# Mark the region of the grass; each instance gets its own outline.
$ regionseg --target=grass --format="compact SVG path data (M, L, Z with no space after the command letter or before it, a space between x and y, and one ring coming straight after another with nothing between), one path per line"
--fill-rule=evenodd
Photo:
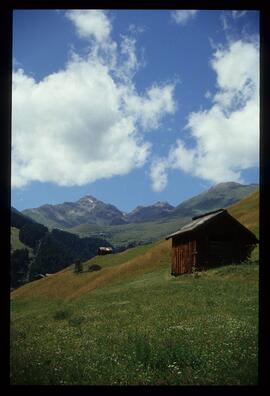
M11 244L12 250L28 248L29 250L29 248L20 241L19 236L19 229L15 228L16 227L11 227Z
M38 280L27 284L23 287L16 289L12 294L12 298L33 298L40 297L63 298L68 299L79 298L97 288L103 287L107 284L119 281L124 281L128 278L150 272L164 265L168 267L170 251L170 242L166 241L162 241L153 245L147 245L134 248L114 255L98 256L84 263L83 264L84 273L75 274L73 265L47 278ZM94 272L87 271L88 266L95 264L101 265L102 270Z
M170 277L170 241L162 241L154 244L137 247L118 254L97 257L84 263L84 272L76 274L72 266L47 278L32 282L17 289L11 295L11 384L94 385L253 385L258 383L258 248L254 249L250 262L214 268L201 272L195 278L192 274L175 277ZM252 207L248 216L238 207L239 220L245 216L243 223L252 217ZM89 272L87 267L93 264L101 265L101 271ZM251 227L257 228L256 220L252 220Z
M27 249L29 254L29 257L32 258L33 256L33 249L26 245L21 242L19 238L19 232L20 230L14 227L11 227L11 232L10 236L11 236L10 240L11 248L11 252L15 251L17 249Z
M259 191L256 191L245 198L238 203L235 204L228 208L229 213L236 218L249 229L259 238Z
M16 290L12 299L11 342L11 384L91 384L124 385L131 384L182 385L239 384L244 385L257 383L258 288L258 265L250 263L216 268L200 273L197 279L190 275L174 278L169 275L168 257L165 252L169 253L167 241L155 245L156 252L163 250L163 260L151 267L154 253L149 250L138 256L142 267L134 264L135 257L121 264L108 263L108 270L123 268L114 277L103 268L98 275L104 271L102 282L96 283L97 274L85 272L79 275L75 274L71 268L62 273L62 283L58 274L47 279L34 282ZM65 279L68 274L78 286L73 290ZM103 267L110 256L99 257ZM41 283L47 284L47 294L42 292ZM57 279L58 287L49 284L53 278ZM31 286L39 283L39 288ZM68 287L69 293L64 292Z
M59 228L59 224L56 222L50 219L49 219L40 212L36 209L38 208L34 208L32 209L26 209L22 211L23 214L32 218L37 222L45 225L50 229L55 228Z

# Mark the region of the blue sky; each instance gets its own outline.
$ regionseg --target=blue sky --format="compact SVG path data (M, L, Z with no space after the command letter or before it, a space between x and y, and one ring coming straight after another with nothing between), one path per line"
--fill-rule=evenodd
M48 203L52 204L78 200L82 195L90 194L127 212L139 205L148 205L158 201L167 201L174 205L220 182L233 181L249 184L258 182L259 106L259 13L255 11L133 10L19 10L14 12L13 25L13 109L12 132L12 205L20 210Z

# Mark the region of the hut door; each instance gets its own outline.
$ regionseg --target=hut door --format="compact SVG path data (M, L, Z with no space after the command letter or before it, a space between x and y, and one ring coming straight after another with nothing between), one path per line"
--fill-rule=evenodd
M192 272L192 267L196 264L195 261L196 257L195 254L196 245L196 241L186 241L177 246L176 245L174 249L173 260L173 273L176 274L181 274L188 273Z
M190 271L188 270L189 264L189 243L187 242L181 246L181 253L180 257L181 259L180 264L181 272L179 273L186 273Z

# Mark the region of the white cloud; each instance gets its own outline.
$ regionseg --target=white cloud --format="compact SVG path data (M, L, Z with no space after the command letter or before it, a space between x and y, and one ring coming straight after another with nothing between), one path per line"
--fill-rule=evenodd
M157 192L163 191L167 184L167 163L166 159L157 159L151 164L150 171L150 180L151 178L152 189Z
M246 14L248 12L244 10L241 11L237 10L232 10L232 16L234 19L239 18L240 18Z
M229 44L228 48L217 49L211 61L211 65L217 75L217 93L212 97L212 108L191 113L188 117L188 122L185 129L189 131L195 142L195 146L188 149L180 138L171 149L163 169L164 174L168 168L178 169L201 178L215 183L227 181L234 181L243 182L241 171L258 165L259 153L259 49L257 43L247 42L239 40Z
M186 149L186 148L182 141L178 139L175 146L174 147L170 149L169 156L167 162L167 167L171 167L172 169L176 169L180 168L184 171L188 173L193 172L194 168L194 160L196 153L197 152L193 149Z
M199 10L176 10L171 13L171 15L174 21L178 24L182 25L186 25L189 20L194 18L198 11Z
M206 99L210 99L212 96L211 92L208 90L207 90L204 96Z
M155 85L146 91L145 95L143 96L134 95L133 92L131 95L127 95L125 99L127 112L134 115L135 114L138 121L144 130L149 130L157 128L159 125L162 117L167 113L174 113L176 109L176 105L173 99L174 84L168 84L162 87L160 87Z
M92 36L92 45L89 53L85 58L74 54L63 69L46 77L40 83L20 69L13 72L12 129L12 187L22 187L33 181L52 182L62 186L81 185L103 178L126 174L135 168L143 165L149 155L151 146L145 139L144 131L155 129L166 114L173 113L175 109L173 96L174 84L154 85L139 96L133 81L133 76L139 66L136 56L134 39L123 37L119 46L109 37L110 23L107 16L100 11L86 12L86 19L80 13L72 14L74 22L79 34ZM104 42L99 43L106 38L106 51L104 51Z
M224 108L242 104L253 97L254 100L258 100L259 90L259 54L258 47L254 44L238 40L239 41L232 42L228 50L217 50L212 60L211 64L217 75L217 83L219 91L214 98L215 103L216 102Z
M122 59L122 67L117 70L119 76L127 81L128 80L133 78L136 72L139 68L141 66L137 59L136 54L136 40L132 38L123 35L121 45L120 44L121 50L120 48Z
M139 34L143 33L146 29L146 27L141 25L141 26L136 25L132 24L130 24L128 28L129 31L133 34Z
M230 31L231 27L228 14L227 12L223 12L222 14L221 12L220 18L222 26L222 28L225 32L226 34Z
M112 29L110 21L104 12L100 10L70 10L66 12L66 17L71 20L74 24L78 33L79 37L84 38L94 38L100 43L104 41L109 39L110 35Z

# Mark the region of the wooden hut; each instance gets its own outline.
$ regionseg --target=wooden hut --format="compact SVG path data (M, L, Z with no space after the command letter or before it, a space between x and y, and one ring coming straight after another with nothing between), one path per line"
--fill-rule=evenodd
M184 226L179 230L167 236L166 239L172 239L172 262L171 275L177 275L187 273L191 273L194 269L198 270L214 266L243 261L248 258L255 245L259 242L255 235L227 212L227 210L221 209L210 212L192 218L192 222Z
M102 255L111 254L113 251L111 247L99 247L98 250L98 255Z

